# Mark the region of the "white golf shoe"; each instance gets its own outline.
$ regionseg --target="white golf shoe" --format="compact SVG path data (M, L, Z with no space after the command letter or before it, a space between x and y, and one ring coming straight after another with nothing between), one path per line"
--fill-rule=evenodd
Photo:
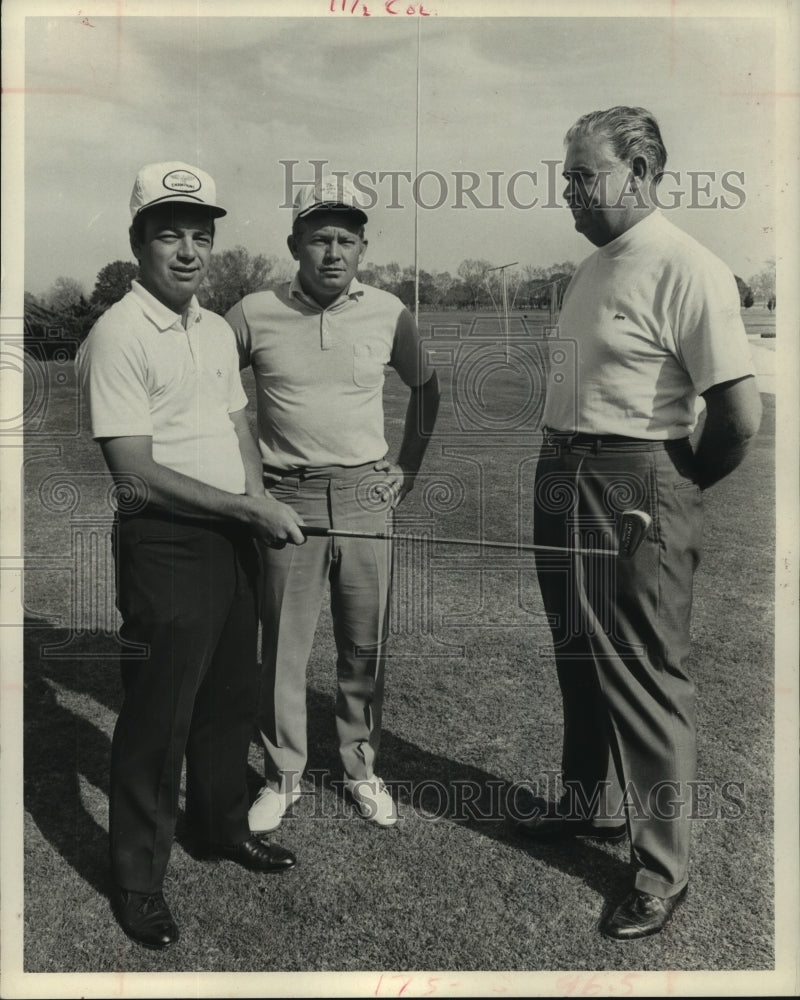
M395 825L399 819L395 803L388 791L382 779L374 777L370 779L351 780L346 778L344 785L352 797L358 811L362 817L373 822L382 827L389 827Z
M288 808L301 797L301 790L295 789L286 793L280 793L265 785L259 792L248 813L248 821L251 833L256 834L270 833L279 827Z

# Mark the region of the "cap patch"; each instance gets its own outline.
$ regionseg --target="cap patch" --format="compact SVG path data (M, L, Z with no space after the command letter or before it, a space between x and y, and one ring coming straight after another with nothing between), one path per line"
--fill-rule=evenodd
M196 175L186 170L173 170L165 175L162 181L164 187L168 190L184 193L187 193L199 191L201 187L201 181Z

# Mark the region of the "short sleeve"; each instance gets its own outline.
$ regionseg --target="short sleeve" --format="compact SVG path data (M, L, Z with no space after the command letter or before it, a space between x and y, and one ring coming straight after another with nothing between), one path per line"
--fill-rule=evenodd
M94 329L81 346L76 360L84 403L87 410L91 434L94 439L124 436L152 436L153 430L147 381L147 365L142 345L134 340L125 340L114 336L114 331L107 328Z
M395 331L390 361L390 365L397 371L404 383L410 387L418 387L427 382L434 373L434 369L426 361L416 322L408 309L404 307L398 316Z
M252 340L249 325L246 318L243 306L243 300L241 300L226 313L224 318L233 331L235 338L238 355L238 365L241 370L248 367L251 361Z
M239 368L240 361L235 338L231 335L228 339L228 347L230 358L227 368L229 372L229 413L237 412L247 406L249 401L243 386Z
M701 394L714 385L754 374L754 369L746 333L741 317L738 289L733 275L723 263L715 258L707 261L699 261L684 285L677 304L676 345L680 359L691 379L697 393Z

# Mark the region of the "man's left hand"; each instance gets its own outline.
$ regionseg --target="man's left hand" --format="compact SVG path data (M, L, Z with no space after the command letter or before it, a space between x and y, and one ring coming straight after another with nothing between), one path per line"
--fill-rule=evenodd
M374 464L374 470L385 474L385 483L381 484L376 487L378 493L384 501L390 502L392 508L396 508L410 491L413 487L414 481L414 474L397 464L384 459Z

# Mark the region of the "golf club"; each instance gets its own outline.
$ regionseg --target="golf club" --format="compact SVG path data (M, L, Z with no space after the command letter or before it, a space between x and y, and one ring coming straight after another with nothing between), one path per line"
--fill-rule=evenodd
M628 510L621 513L619 520L619 544L617 549L587 548L568 548L539 544L527 544L507 542L376 532L357 531L307 526L301 526L300 530L306 537L346 537L396 541L428 541L434 544L440 544L509 549L517 551L546 551L599 556L616 557L623 559L630 559L638 549L651 523L651 517L645 512L638 510Z

